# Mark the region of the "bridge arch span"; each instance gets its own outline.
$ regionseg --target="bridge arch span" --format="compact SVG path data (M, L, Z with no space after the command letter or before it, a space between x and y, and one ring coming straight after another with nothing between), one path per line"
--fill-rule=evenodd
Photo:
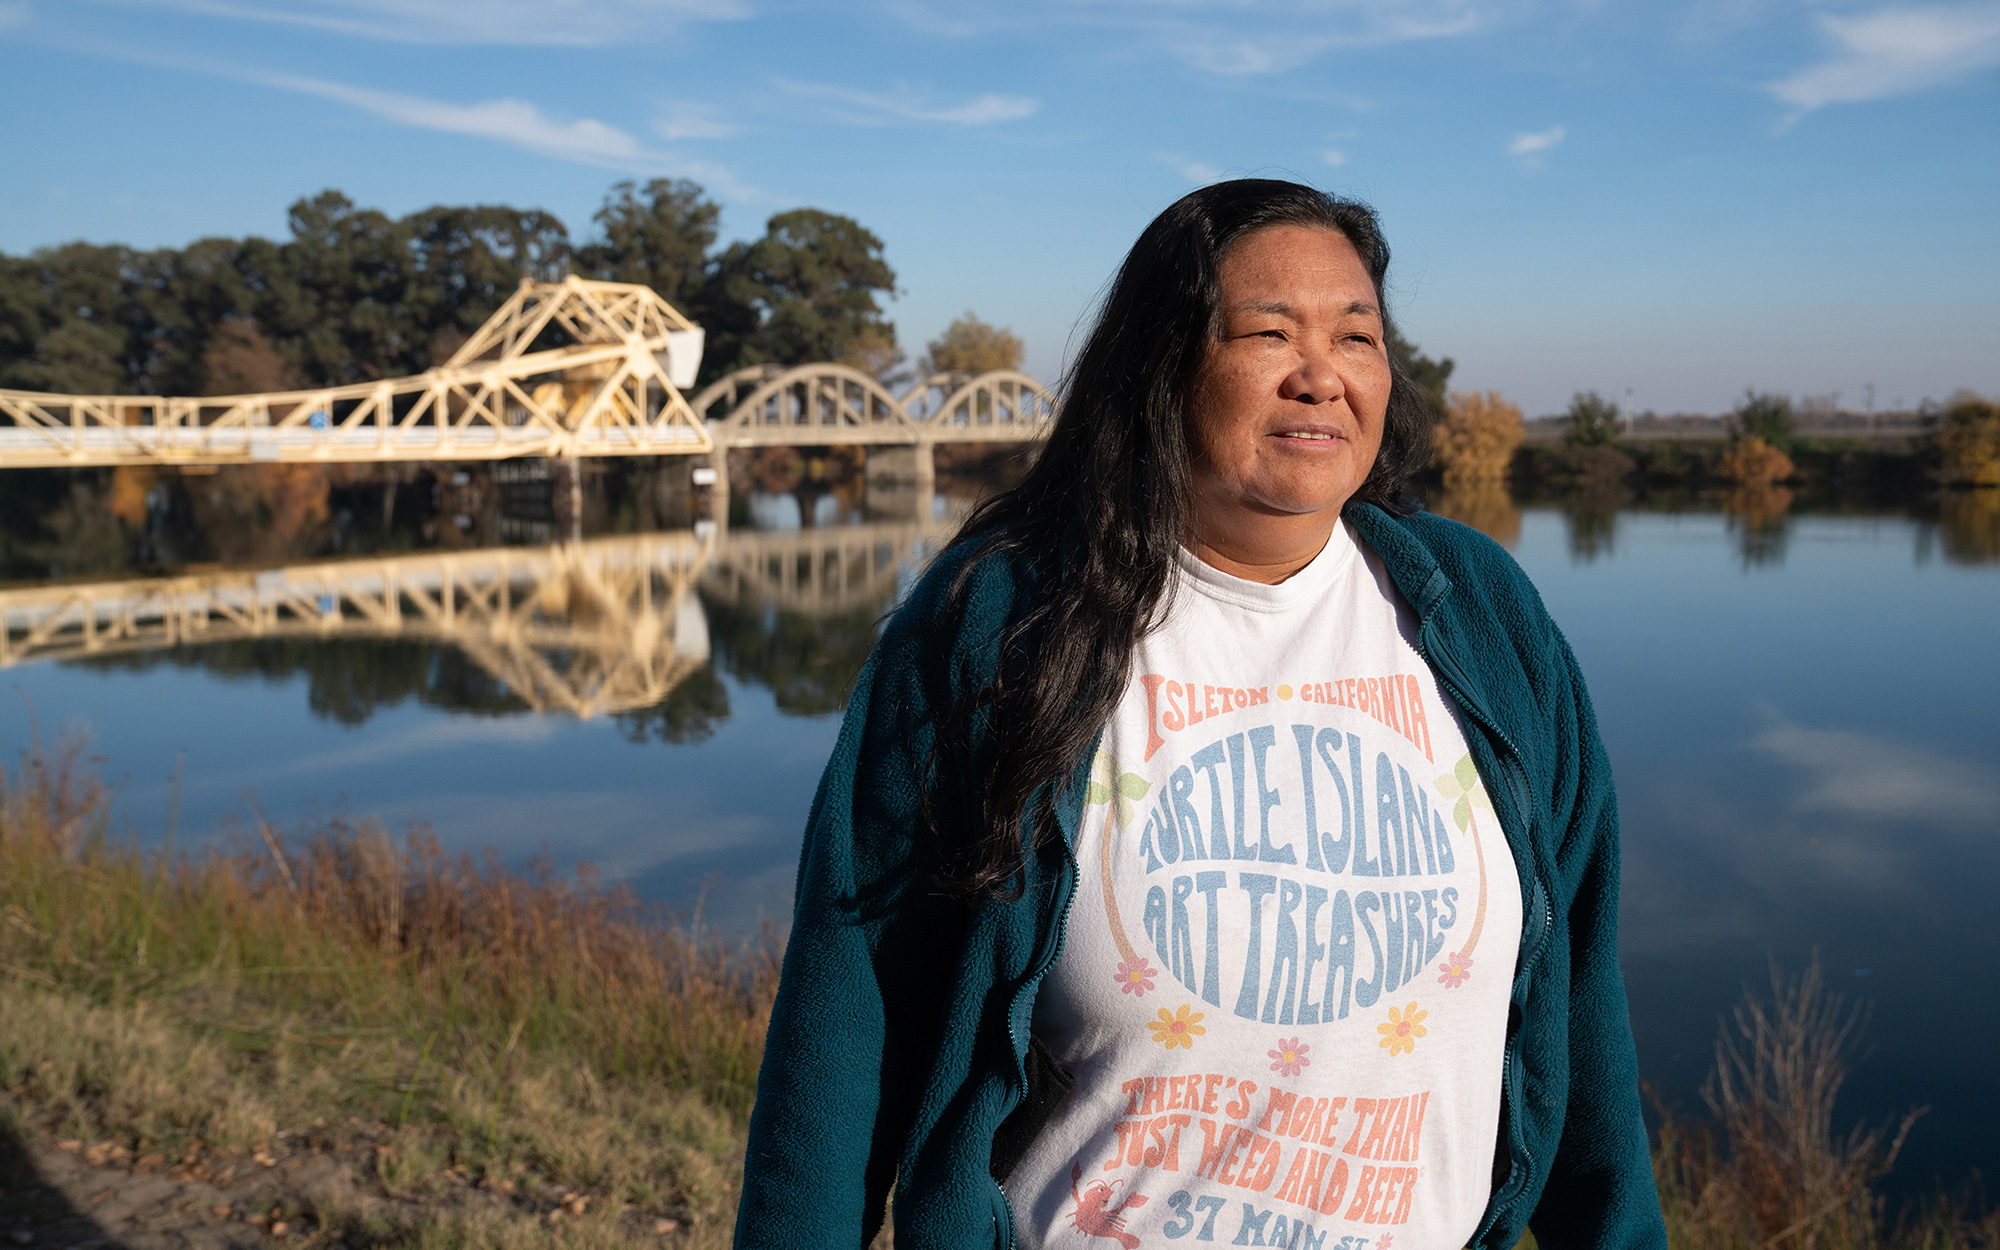
M950 441L1031 441L1045 436L1058 410L1055 396L1033 378L1016 370L938 373L923 380L897 398L879 380L847 365L824 362L788 367L757 365L734 371L703 389L692 401L692 409L705 423L719 446L816 445Z
M709 429L726 446L802 445L917 441L917 433L898 400L876 379L855 368L830 361L797 366L767 377L742 394L740 383L732 388L739 392L728 412L719 422L711 418Z
M985 439L1039 439L1047 433L1057 413L1056 397L1034 378L1011 368L978 374L948 373L935 375L914 387L903 399L903 409L912 423L940 438L974 441Z

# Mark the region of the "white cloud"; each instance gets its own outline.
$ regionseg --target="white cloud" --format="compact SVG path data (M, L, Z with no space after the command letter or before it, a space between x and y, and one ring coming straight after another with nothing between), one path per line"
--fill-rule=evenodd
M694 102L669 101L650 125L655 134L665 141L676 142L692 139L722 139L736 134L741 128L725 120L713 106Z
M1556 125L1544 131L1518 133L1506 148L1508 154L1520 157L1528 157L1548 151L1562 142L1566 136L1566 128L1560 125Z
M780 85L793 93L834 102L838 106L831 115L852 124L884 124L896 121L911 121L969 126L980 126L1024 119L1036 113L1040 101L1030 97L986 93L960 105L942 106L904 87L888 93L868 92L830 85L782 81Z
M983 0L877 0L878 9L921 33L968 39L1001 31L1043 31L1053 28L1093 28L1115 32L1122 44L1140 40L1205 72L1234 76L1274 73L1296 68L1333 51L1462 35L1504 19L1508 10L1526 9L1526 0L1280 0L1252 5L1236 0L1028 0L1004 7Z
M258 73L256 80L271 86L346 103L395 122L427 129L492 139L545 155L592 164L633 162L646 154L633 135L606 123L587 118L564 122L551 118L529 101L505 98L464 105L292 75Z
M737 0L478 0L295 0L282 6L221 0L125 0L207 16L298 26L358 37L395 42L472 45L589 46L654 36L680 22L748 17L748 8Z
M1162 154L1155 157L1158 162L1173 170L1190 183L1204 186L1224 178L1224 171L1216 166L1170 154Z
M1758 748L1801 769L1808 782L1795 801L1797 810L1874 818L1908 819L1969 829L1991 828L2000 807L2000 779L1987 769L1889 739L1845 731L1810 729L1779 719L1752 741Z
M1714 44L1762 23L1788 7L1787 0L1693 0L1682 12L1677 33L1679 39L1686 43Z
M398 730L373 732L355 743L207 778L204 783L209 789L229 788L287 777L320 775L477 744L539 746L575 723L567 718L549 715L525 715L506 718L451 717L423 721Z
M1469 4L1446 3L1412 6L1413 12L1383 12L1385 6L1297 5L1264 13L1254 29L1247 30L1243 14L1231 8L1222 21L1176 20L1154 26L1155 39L1167 52L1202 70L1219 75L1243 76L1279 73L1297 68L1335 51L1467 35L1487 23ZM1197 3L1187 9L1224 8Z
M1323 161L1330 166L1339 167L1347 164L1347 157L1344 152L1338 149L1326 149L1321 153Z
M1837 50L1832 57L1767 87L1774 97L1794 108L1786 124L1829 104L1862 102L1934 88L2000 64L2000 3L1987 2L1947 7L1890 8L1855 16L1821 15L1818 25Z
M641 173L684 175L699 178L724 194L741 199L755 199L758 193L741 183L729 169L706 162L681 160L669 153L648 149L627 131L591 118L563 121L550 117L533 103L511 97L464 105L294 75L239 70L234 76L263 85L337 101L400 124L500 142L538 154L591 166Z

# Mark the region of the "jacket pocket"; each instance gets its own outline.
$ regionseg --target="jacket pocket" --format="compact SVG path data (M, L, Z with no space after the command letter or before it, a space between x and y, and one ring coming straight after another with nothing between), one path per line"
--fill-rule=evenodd
M995 1180L1004 1184L1061 1104L1075 1087L1075 1078L1060 1066L1041 1039L1031 1033L1025 1063L1027 1086L1025 1097L995 1132L988 1166Z

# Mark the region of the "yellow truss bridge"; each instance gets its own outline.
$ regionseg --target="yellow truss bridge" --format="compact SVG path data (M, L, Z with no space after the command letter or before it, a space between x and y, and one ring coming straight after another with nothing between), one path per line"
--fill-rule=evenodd
M1055 400L1037 381L1017 372L936 375L897 398L869 375L837 364L752 367L730 375L688 400L704 348L702 330L644 285L589 281L572 276L556 283L525 283L444 365L419 375L347 386L219 397L93 396L0 390L0 468L125 465L215 465L260 462L303 463L703 454L743 445L905 444L919 448L918 476L929 477L929 448L939 442L1029 441L1044 436L1055 413Z

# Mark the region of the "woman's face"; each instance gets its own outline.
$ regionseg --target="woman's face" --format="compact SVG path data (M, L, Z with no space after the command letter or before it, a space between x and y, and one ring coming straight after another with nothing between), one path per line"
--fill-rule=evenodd
M1197 523L1203 543L1256 544L1259 530L1295 531L1302 525L1330 530L1342 507L1367 476L1380 448L1391 380L1381 311L1367 270L1353 245L1338 231L1281 224L1239 239L1221 261L1219 323L1194 387L1190 429Z

